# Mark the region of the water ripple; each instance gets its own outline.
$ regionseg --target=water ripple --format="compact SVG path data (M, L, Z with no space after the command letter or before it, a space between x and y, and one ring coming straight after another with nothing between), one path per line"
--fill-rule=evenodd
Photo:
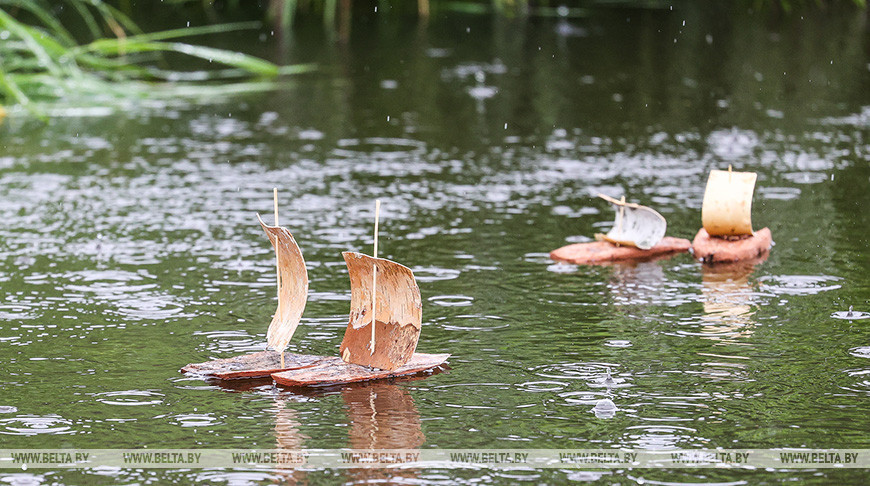
M429 298L428 301L436 305L447 307L459 307L470 306L473 304L474 298L469 296L461 295L443 295L439 296L434 296Z
M519 390L522 391L538 393L543 392L554 392L561 391L570 385L566 382L552 381L535 381L531 382L526 382L516 385Z
M550 364L537 367L530 370L537 376L559 380L563 379L580 380L584 380L591 383L603 383L609 370L615 369L618 365L598 362L575 362L573 363Z
M770 292L777 295L811 295L841 288L841 284L833 283L842 280L838 277L822 275L813 276L801 275L780 275L778 276L764 276L759 279L763 290Z
M505 322L505 319L501 317L484 315L460 315L450 318L450 324L443 324L442 327L447 330L458 331L492 331L509 327L509 323ZM460 322L468 322L468 324L460 324ZM438 320L443 320L446 318L442 318Z
M828 179L828 174L817 172L792 172L781 175L783 178L791 182L798 184L815 184L823 182Z
M870 369L861 369L857 370L846 370L849 377L858 379L858 381L852 385L842 387L843 389L859 393L870 395Z
M447 280L451 280L457 278L461 272L455 269L443 268L428 266L430 267L421 267L417 266L412 268L415 277L418 282L430 282Z
M265 350L265 339L262 337L252 336L245 331L241 330L219 330L217 331L197 331L192 334L195 336L205 336L208 340L205 348L210 352L221 355L231 355L249 352Z
M338 147L332 152L337 155L348 158L357 158L361 157L385 159L405 159L414 154L419 156L425 153L426 146L423 142L411 139L397 138L372 137L363 139L347 139L339 140L337 144Z
M870 318L870 313L866 312L857 311L853 311L851 308L847 311L837 311L832 313L831 316L833 318L845 320L861 320Z
M221 424L222 422L210 414L194 413L187 414L179 414L171 417L171 422L182 427L208 427Z
M157 392L145 390L127 390L123 391L105 392L94 395L97 401L109 405L131 406L150 405L156 405L162 403L164 395Z
M52 414L43 416L35 415L20 415L13 418L0 419L0 434L11 435L30 436L44 434L71 434L75 432L71 430L72 422L58 415Z
M651 450L674 449L684 447L690 444L705 442L705 440L698 437L695 434L698 430L688 427L684 427L661 425L641 425L626 427L626 431L623 435L621 442L625 446L643 449Z
M607 392L587 391L576 391L572 392L568 392L558 395L570 404L596 405L601 400L609 397L610 396Z

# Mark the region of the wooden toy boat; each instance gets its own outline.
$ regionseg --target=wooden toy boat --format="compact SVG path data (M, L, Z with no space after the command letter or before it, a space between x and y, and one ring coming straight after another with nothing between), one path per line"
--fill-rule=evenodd
M278 273L279 304L267 334L267 345L274 349L234 357L187 365L181 372L222 380L271 378L279 384L291 386L331 385L413 375L443 366L450 355L415 353L422 326L422 300L412 270L395 262L352 252L343 253L348 267L352 291L350 319L340 350L341 357L294 354L285 355L284 351L300 320L307 296L308 278L301 252L289 231L276 225L269 226L259 220L276 250ZM377 223L376 219L375 252L377 256Z
M626 203L624 196L619 200L601 194L597 196L612 204L616 213L613 226L607 234L596 234L596 242L570 244L553 251L549 254L552 260L577 264L598 264L618 261L650 259L689 250L691 243L687 240L665 236L667 225L665 218L651 208L633 203Z
M351 284L351 306L348 325L340 348L340 357L321 362L314 366L272 374L272 378L276 383L288 386L330 385L411 375L436 368L444 364L450 355L415 353L422 327L422 298L412 270L398 263L377 257L377 225L379 206L379 200L376 205L375 242L373 257L355 252L343 252Z
M693 240L692 249L694 256L705 263L733 262L754 259L766 254L773 245L771 231L767 227L757 231L752 231L751 216L752 198L757 175L751 172L735 172L729 167L729 171L712 170L709 176L702 205L702 227Z

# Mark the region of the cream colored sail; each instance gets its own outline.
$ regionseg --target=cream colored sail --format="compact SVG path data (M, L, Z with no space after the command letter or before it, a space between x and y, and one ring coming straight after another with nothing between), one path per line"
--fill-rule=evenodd
M711 170L708 180L702 205L702 225L710 236L730 236L749 235L753 234L751 219L752 200L757 174L752 172L742 172L732 171L729 165L729 171Z

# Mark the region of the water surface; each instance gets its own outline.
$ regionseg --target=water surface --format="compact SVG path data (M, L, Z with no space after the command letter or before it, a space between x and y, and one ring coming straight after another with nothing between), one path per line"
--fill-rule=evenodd
M0 448L345 448L870 448L870 329L867 321L832 318L838 311L869 311L870 65L865 13L825 12L776 20L707 6L679 5L672 10L608 9L588 18L503 21L457 15L433 18L427 26L394 27L372 16L356 18L349 44L324 48L322 38L303 29L285 56L291 62L317 62L321 69L275 92L190 102L146 103L101 115L58 117L49 124L9 119L0 128L0 296ZM374 198L382 199L380 253L414 269L424 299L421 352L452 352L449 371L419 380L333 388L302 394L260 383L230 389L178 374L183 365L262 349L275 303L274 255L254 216L271 213L273 186L280 187L281 222L293 231L308 264L312 288L303 319L289 348L293 353L336 354L346 325L350 294L341 251L370 251ZM606 230L612 212L593 194L603 192L652 205L669 220L668 235L691 238L700 226L700 206L708 171L729 166L758 172L753 225L771 228L776 245L768 258L754 264L705 267L685 255L653 262L588 267L552 263L548 251ZM209 470L2 471L0 481L14 484L188 482L255 484L289 479L332 483L376 479L454 483L583 482L738 484L781 481L861 483L863 471L594 471L560 470L287 471ZM616 413L599 413L604 399L612 400ZM269 50L253 36L251 49Z

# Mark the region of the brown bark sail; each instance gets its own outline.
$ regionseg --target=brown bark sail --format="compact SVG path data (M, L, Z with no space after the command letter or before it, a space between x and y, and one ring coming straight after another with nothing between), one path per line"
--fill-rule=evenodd
M387 370L396 370L409 361L414 354L421 330L422 316L422 299L412 271L407 267L389 260L371 257L357 252L343 252L348 269L351 286L351 306L349 320L339 354L345 362ZM376 311L372 313L372 273L377 265ZM373 352L370 347L372 318L374 313L375 319L375 347Z
M275 248L278 259L279 277L280 282L278 307L268 329L267 336L267 343L269 347L279 352L283 351L289 343L300 321L307 299L309 281L305 264L301 251L292 235L286 228L266 225L258 214L258 220Z

